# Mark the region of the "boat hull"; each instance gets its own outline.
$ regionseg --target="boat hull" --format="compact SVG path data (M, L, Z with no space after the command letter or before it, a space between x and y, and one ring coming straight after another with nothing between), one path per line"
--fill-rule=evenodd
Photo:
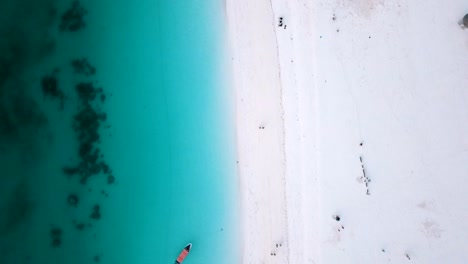
M179 255L177 259L175 260L174 264L181 264L185 259L189 253L191 249L192 245L190 242L182 251Z

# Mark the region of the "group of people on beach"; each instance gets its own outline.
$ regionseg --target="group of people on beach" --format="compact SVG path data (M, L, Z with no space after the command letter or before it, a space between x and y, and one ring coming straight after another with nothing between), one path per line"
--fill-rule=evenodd
M276 248L278 248L282 246L282 243L277 243L276 246ZM271 252L270 255L272 256L276 256L276 252Z
M278 22L278 27L284 27L282 28L286 29L287 25L283 23L283 17L279 17Z

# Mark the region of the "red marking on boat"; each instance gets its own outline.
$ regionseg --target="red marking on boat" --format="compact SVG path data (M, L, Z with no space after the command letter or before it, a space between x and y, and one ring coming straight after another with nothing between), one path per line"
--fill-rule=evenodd
M189 253L192 246L192 245L190 242L182 251L179 255L175 262L175 264L181 264L186 257Z

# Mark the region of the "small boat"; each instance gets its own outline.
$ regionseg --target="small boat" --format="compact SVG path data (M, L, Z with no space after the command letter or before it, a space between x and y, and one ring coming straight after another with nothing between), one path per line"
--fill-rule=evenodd
M174 264L181 264L186 257L189 253L191 249L192 245L190 242L182 251L179 255L177 259L176 259Z

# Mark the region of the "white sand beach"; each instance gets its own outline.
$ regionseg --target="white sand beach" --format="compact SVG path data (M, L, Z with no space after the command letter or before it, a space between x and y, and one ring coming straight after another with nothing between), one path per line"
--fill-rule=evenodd
M226 9L233 81L236 97L238 163L241 212L242 263L464 263L468 257L466 246L468 242L468 210L465 204L468 194L468 31L457 24L468 11L467 1L457 0L449 1L349 0L226 0Z

